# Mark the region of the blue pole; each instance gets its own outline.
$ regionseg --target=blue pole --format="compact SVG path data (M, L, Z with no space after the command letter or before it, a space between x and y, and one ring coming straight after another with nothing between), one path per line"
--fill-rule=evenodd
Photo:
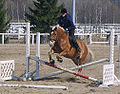
M75 25L75 0L72 0L72 14L73 22Z

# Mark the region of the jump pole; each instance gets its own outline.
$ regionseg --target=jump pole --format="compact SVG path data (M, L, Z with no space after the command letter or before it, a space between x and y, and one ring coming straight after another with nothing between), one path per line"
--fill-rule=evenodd
M70 73L74 75L79 76L86 79L93 81L97 83L102 84L102 81L98 80L94 78L90 77L87 76L76 72L66 68L64 68L60 66L54 64L54 65L39 58L38 61L39 61L44 64L51 67L64 71ZM38 60L33 57L31 57L31 59L34 58L34 60Z
M31 88L38 88L51 89L60 89L67 90L68 88L64 86L57 86L49 85L51 86L41 85L34 85L20 84L0 84L0 87L18 87Z
M75 67L69 68L71 69L68 69L73 71L78 69L81 68L89 66L96 64L102 63L110 60L108 58L104 58L106 59L103 59L96 61L88 63ZM51 73L45 75L34 77L32 78L35 80L36 80L48 77L60 74L67 72L62 70L60 71L59 71ZM34 57L28 57L32 59L33 60L37 60L35 61L39 60L38 61L40 60Z
M65 71L74 75L79 76L86 79L93 81L97 83L102 84L103 82L94 78L90 77L87 76L76 72L68 69L66 68L64 68L60 66L54 64L54 65L41 59L39 59L40 62L51 67L61 70Z

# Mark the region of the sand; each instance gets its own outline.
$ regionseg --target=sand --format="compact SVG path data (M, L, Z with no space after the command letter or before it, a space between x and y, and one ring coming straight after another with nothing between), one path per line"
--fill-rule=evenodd
M45 85L50 86L48 85L53 85L58 86L56 85L64 86L68 87L68 90L56 89L44 89L36 88L12 87L0 87L0 94L120 94L120 86L115 86L113 85L108 88L102 88L98 87L99 85L94 82L87 80L83 78L77 78L73 75L68 73L64 73L59 75L58 75L44 79L43 79L36 81L9 81L1 82L1 84L22 84L41 85ZM15 60L15 74L16 76L20 76L25 70L25 45L23 44L8 44L4 45L0 45L0 60ZM105 62L105 63L94 65L87 67L83 68L82 74L92 77L97 79L102 80L102 69L104 64L108 64L108 62ZM88 47L92 50L92 51L94 55L94 60L92 61L98 60L109 57L109 46L105 45L92 45ZM42 44L40 48L41 49L40 54L42 59L48 61L48 56L47 54L50 48L49 48L48 44ZM40 64L40 75L43 75L48 73L57 71L57 70L42 64ZM75 67L75 64L69 59L63 57L64 60L63 63L60 63L56 61L56 64L67 68ZM118 57L118 48L119 47L115 46L115 54L114 58L115 62L114 61L115 67L115 73L117 77L118 75L118 62L116 62L116 60ZM35 61L31 60L30 63L30 71L32 72L35 68ZM31 51L30 51L32 56L35 56L35 45L31 45ZM55 55L53 55L54 60L55 59Z

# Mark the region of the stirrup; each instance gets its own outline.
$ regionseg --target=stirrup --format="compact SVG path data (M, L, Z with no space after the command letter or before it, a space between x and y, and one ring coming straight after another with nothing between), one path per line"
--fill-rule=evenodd
M80 56L77 56L77 59L81 59L82 55L78 55Z
M80 55L79 57L78 55L76 59L80 59Z
M81 52L83 51L79 48L77 48L77 51Z

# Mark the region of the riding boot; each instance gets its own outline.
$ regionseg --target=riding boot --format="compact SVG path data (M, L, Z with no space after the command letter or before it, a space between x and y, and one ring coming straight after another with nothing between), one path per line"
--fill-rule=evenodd
M81 52L82 51L78 45L79 44L74 43L77 44L75 46L77 50L77 51Z
M77 51L81 52L82 51L78 46Z
M82 51L78 45L77 41L75 40L77 39L73 39L74 41L74 45L77 50L77 51L81 52Z
M81 51L80 47L79 47L74 35L74 29L73 29L69 30L70 43L72 47L73 45L77 50L77 51L81 52Z

